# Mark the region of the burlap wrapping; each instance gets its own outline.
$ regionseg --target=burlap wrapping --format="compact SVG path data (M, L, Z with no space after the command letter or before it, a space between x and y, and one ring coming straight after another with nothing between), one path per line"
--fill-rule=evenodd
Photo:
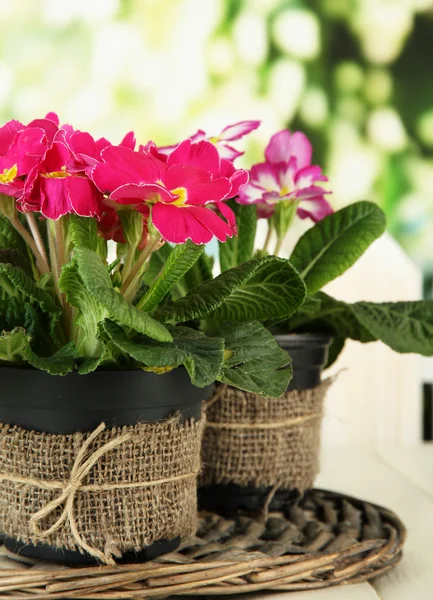
M157 540L189 536L196 531L196 486L200 463L200 447L204 420L182 420L177 416L160 422L140 423L132 427L108 429L98 428L81 462L77 457L91 438L90 434L54 435L30 431L0 423L0 525L1 533L26 543L44 543L59 549L83 551L84 544L77 544L80 537L93 554L105 563L112 563L112 556L119 557L127 551L137 551ZM82 481L70 484L72 471L78 472L85 459L92 460L92 456L98 458ZM33 523L35 515L58 500L62 500L61 505ZM67 509L68 502L72 513L65 516L60 528L49 535L45 535ZM44 483L51 485L59 485L59 489L42 489ZM104 445L114 443L119 445L105 452Z
M324 397L331 381L329 378L314 389L290 391L275 399L262 397L229 387L224 388L221 395L214 402L210 401L207 410L207 421L202 446L202 458L203 468L200 479L200 485L221 484L233 483L242 486L251 485L255 487L262 486L298 490L302 493L312 487L319 468L319 450Z

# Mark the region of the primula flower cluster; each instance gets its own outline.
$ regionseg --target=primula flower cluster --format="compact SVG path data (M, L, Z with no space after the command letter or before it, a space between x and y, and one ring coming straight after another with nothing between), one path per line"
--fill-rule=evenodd
M251 170L249 182L240 188L238 202L242 204L256 204L259 217L270 218L274 213L278 204L282 202L295 203L297 215L301 218L311 218L315 223L333 212L331 207L325 198L327 192L320 184L327 181L319 166L311 165L312 153L312 147L307 137L301 132L290 133L286 129L273 135L265 151L265 162L254 165Z
M221 242L236 234L235 216L225 201L236 196L240 187L248 181L248 171L234 167L232 160L236 152L227 142L241 137L258 126L258 122L248 121L226 128L219 137L209 141L203 131L171 148L159 148L152 142L135 149L136 143L133 132L128 133L119 145L114 145L104 138L95 140L89 133L75 130L71 125L59 125L57 114L49 113L42 119L37 119L26 125L13 119L0 129L0 193L15 197L18 210L24 213L36 212L49 219L56 220L69 213L96 218L102 237L124 243L121 211L137 211L143 217L143 238L140 247L145 246L150 222L160 234L163 241L182 243L189 239L198 244L208 243L214 236ZM224 150L229 158L224 157L218 148Z

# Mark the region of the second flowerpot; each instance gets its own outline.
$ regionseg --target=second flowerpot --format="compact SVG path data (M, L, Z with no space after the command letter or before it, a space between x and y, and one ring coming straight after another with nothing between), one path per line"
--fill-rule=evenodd
M327 362L331 337L327 335L294 334L275 337L277 341L292 356L293 378L285 394L276 399L265 398L228 387L217 387L207 407L207 419L202 448L203 469L199 484L199 507L229 515L239 511L258 512L267 507L277 510L288 503L297 501L306 490L312 487L318 471L321 428L324 398L330 382L321 380L322 371Z
M86 563L141 560L148 560L177 548L180 537L194 532L196 524L196 481L200 466L200 448L203 426L201 404L211 394L211 388L200 389L193 386L185 369L179 368L161 376L139 370L117 371L100 371L84 376L72 373L64 377L55 377L34 369L1 368L0 428L0 529L6 548L24 556L71 563Z

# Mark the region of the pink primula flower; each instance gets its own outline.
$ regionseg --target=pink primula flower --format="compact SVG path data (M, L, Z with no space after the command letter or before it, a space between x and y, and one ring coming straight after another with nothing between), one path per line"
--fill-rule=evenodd
M55 121L56 115L49 113L45 118L34 120L26 126L15 120L10 121L0 128L0 192L10 196L20 197L24 186L23 179L29 172L42 158L57 132L58 126Z
M67 213L74 213L83 216L99 216L102 195L87 175L88 171L101 160L101 151L112 144L104 138L95 140L89 133L78 131L69 125L59 126L59 117L54 113L48 113L45 118L34 120L26 126L14 119L0 129L0 192L16 197L18 209L24 212L33 211L41 212L46 218L57 219ZM120 145L131 149L135 148L135 135L131 132L125 136Z
M232 125L226 126L218 136L208 136L203 130L199 130L194 134L190 138L192 142L198 142L206 139L216 145L221 158L232 161L245 153L236 150L231 144L227 143L240 139L253 131L259 127L261 122L258 120L245 120ZM163 154L170 154L178 145L172 145L159 148L159 152Z
M102 193L107 193L112 204L129 205L142 213L151 208L151 222L165 240L174 243L183 243L189 239L198 244L208 243L214 236L222 242L236 233L234 213L223 201L236 194L240 184L247 179L248 174L244 171L232 168L222 161L215 146L206 140L194 144L188 139L178 145L168 157L162 157L153 144L147 145L147 151L134 152L124 147L113 147L104 149L101 154L103 161L91 170L91 177Z
M266 162L254 165L251 170L249 182L240 188L238 202L242 204L256 204L258 208L258 217L270 218L275 211L276 205L282 201L297 202L297 215L302 218L311 218L315 223L333 212L331 207L325 198L325 194L330 193L316 183L327 181L319 166L311 165L312 147L307 137L302 132L296 132L292 134L286 130L273 135L265 151Z
M43 158L29 173L25 182L22 196L18 201L23 212L33 211L40 212L43 216L55 220L68 213L74 213L81 216L96 216L99 212L99 206L102 200L102 196L91 181L84 175L76 173L67 169L67 165L72 157L71 151L62 141L54 141L51 146L46 152Z

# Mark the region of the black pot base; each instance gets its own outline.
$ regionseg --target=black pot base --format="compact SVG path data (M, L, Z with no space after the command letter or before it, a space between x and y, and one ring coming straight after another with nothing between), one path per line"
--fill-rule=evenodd
M198 491L198 505L200 510L215 512L225 517L230 517L239 513L252 514L260 513L264 508L272 490L272 486L267 487L241 486L233 484L214 484L201 487ZM293 489L279 489L275 493L268 507L272 511L284 511L286 507L297 503L301 497L299 490Z
M55 548L47 545L37 545L25 544L13 538L6 537L2 537L2 541L7 550L17 555L28 558L73 565L84 565L93 566L101 564L95 558L85 553L83 554L77 551L61 550ZM143 563L154 559L162 555L167 554L176 550L180 543L180 537L173 540L159 540L144 548L139 552L126 552L120 559L116 559L116 563L121 564Z

